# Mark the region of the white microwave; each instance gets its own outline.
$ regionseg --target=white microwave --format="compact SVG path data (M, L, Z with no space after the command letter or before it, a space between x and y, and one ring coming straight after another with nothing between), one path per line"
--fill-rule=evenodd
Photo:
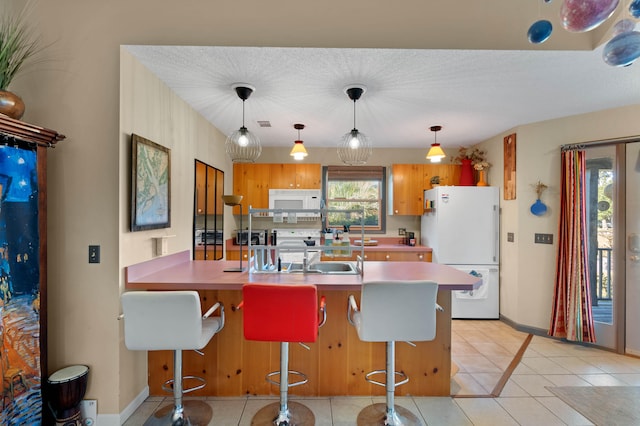
M321 190L317 189L269 189L269 209L296 210L319 210L321 207ZM319 212L296 212L296 216L301 217L320 217ZM288 213L283 211L282 216L286 217ZM269 215L274 215L271 211Z

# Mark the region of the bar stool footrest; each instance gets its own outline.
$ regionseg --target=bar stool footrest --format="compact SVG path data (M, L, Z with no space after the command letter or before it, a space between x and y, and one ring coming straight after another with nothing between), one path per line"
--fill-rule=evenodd
M204 378L196 376L183 376L182 379L184 384L184 380L195 380L201 382L201 384L194 386L190 388L183 388L182 394L184 394L204 388L206 385L206 381ZM169 379L163 383L162 388L165 391L171 393L173 392L173 387L174 379Z
M289 375L293 375L302 377L302 380L296 382L288 383L288 387L292 387L301 385L307 383L308 381L307 375L301 372L290 370L287 372ZM279 386L281 382L274 380L270 378L274 376L278 376L282 373L279 371L274 371L266 375L266 381L272 384Z
M380 382L375 380L370 377L378 374L387 374L387 370L375 370L366 374L365 379L366 381L376 385L386 387L386 383ZM409 380L408 376L404 372L395 371L394 374L404 379L396 382L394 387L396 387L407 383Z

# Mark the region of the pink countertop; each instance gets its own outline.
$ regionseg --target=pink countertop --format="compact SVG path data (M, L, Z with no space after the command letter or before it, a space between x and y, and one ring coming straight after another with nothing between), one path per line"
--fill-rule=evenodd
M191 254L188 250L125 267L125 285L128 290L138 289L143 290L176 290L180 289L209 290L240 290L245 282L256 282L288 284L312 283L324 290L358 290L363 282L385 280L417 280L421 279L432 280L438 283L441 290L469 290L480 286L481 279L457 270L446 265L427 262L386 262L368 261L364 263L364 275L340 275L269 273L224 272L225 269L239 266L239 261L217 261L191 260ZM248 267L243 260L243 267Z

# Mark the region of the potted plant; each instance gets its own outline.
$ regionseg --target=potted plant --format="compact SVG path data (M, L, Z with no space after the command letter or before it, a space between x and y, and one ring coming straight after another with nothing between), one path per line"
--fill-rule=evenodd
M25 107L21 98L7 90L14 77L22 68L25 62L40 51L40 39L33 32L27 22L27 5L15 14L8 13L4 10L0 22L0 112L12 118L18 119L22 117Z
M440 185L440 177L441 176L435 175L430 179L430 183L432 187L436 187Z

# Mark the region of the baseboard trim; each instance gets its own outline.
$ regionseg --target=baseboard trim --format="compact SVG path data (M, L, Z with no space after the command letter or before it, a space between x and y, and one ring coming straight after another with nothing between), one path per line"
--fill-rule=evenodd
M149 388L147 385L127 406L120 414L98 414L96 424L96 426L121 426L128 418L132 416L141 405L149 396Z

